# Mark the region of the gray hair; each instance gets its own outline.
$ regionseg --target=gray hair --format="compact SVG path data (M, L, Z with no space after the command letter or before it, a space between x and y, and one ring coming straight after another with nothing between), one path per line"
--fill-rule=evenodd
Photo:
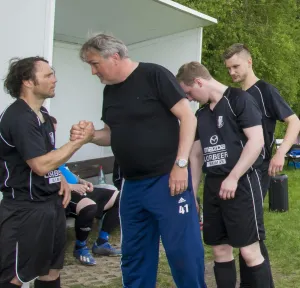
M86 52L88 52L92 50L96 50L103 58L109 58L107 57L114 55L112 54L118 53L121 59L126 58L128 58L128 50L124 42L112 36L105 34L97 34L84 43L80 51L80 57L84 62L85 60Z

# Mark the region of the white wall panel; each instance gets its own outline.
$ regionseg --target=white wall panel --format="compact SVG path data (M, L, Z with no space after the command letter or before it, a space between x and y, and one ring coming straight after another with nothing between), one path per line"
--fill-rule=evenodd
M28 1L13 0L0 1L0 33L2 41L0 47L0 102L0 112L4 110L4 108L14 100L4 92L2 79L4 78L7 72L9 60L13 57L45 56L51 63L53 41L54 17L54 12L55 0L32 0Z
M91 75L90 67L79 59L79 52L80 46L59 42L55 42L54 49L53 63L57 76L58 80L55 98L51 100L51 114L56 117L59 123L57 134L57 148L68 141L70 126L82 119L93 121L97 129L101 129L104 126L101 120L103 92L104 87L99 81L97 77ZM188 31L152 40L129 46L130 57L134 60L146 62L151 62L160 64L166 67L175 74L183 63L194 60L199 62L201 53L201 45L202 29L194 29ZM76 153L69 161L77 161L108 156L112 155L110 147L102 148L92 144L88 144ZM197 105L191 104L195 110Z

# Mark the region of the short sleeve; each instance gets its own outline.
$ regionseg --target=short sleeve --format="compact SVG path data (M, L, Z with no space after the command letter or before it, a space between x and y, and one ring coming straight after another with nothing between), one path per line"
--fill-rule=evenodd
M198 130L198 122L199 124L198 117L199 109L198 109L195 114L195 116L197 120L197 125L195 133L195 137L194 141L196 141L200 140L200 138Z
M253 97L249 94L246 92L244 92L237 96L235 103L235 109L234 113L235 113L237 118L237 122L240 128L243 129L253 127L253 126L262 125L262 117L261 112L257 103Z
M25 161L47 154L46 144L46 140L44 138L38 119L32 115L26 113L19 116L10 128L10 132L12 139L13 144L21 155Z
M105 124L106 122L106 97L107 91L107 87L106 85L103 91L103 96L102 111L102 115L101 119Z
M270 104L270 109L268 109L272 115L273 118L280 121L284 121L284 119L294 114L294 113L290 107L283 98L280 94L278 90L274 87L270 85L269 86L269 97L268 101Z
M165 68L161 66L156 66L155 75L156 87L157 85L159 99L165 104L168 109L170 109L178 102L182 99L186 98L186 96L183 90L180 86L174 75L168 70Z

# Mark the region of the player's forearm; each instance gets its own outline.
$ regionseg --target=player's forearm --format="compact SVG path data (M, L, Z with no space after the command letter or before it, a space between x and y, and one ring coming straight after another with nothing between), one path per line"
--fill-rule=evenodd
M192 180L193 189L195 197L195 199L196 199L199 187L201 181L202 171L203 161L203 157L201 160L201 157L191 155L190 160L190 164Z
M191 113L192 114L187 115L181 119L180 126L180 131L179 146L177 155L177 159L181 158L182 159L188 159L190 154L191 149L194 142L197 123L196 117Z
M94 139L93 137L92 143L93 143L99 146L110 146L111 140L111 135L110 130L104 128L100 130L96 130L94 134Z
M47 174L49 172L56 169L61 165L65 163L66 161L70 159L73 154L82 147L82 144L77 141L71 141L56 150L54 150L42 156L31 159L27 161L28 164L37 175L43 176Z
M300 121L296 115L292 115L296 117L293 117L291 118L288 123L287 130L282 143L278 149L276 153L280 153L283 155L284 155L289 151L291 147L295 142L299 134L300 130Z
M259 156L262 150L264 143L263 137L259 138L249 139L244 147L240 157L238 161L234 167L229 175L230 176L237 180L247 172L249 168L253 165Z

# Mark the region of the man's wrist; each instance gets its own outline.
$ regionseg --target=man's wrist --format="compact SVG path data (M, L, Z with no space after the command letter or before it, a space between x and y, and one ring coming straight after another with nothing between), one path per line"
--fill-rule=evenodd
M90 142L91 143L96 144L97 140L95 133L95 131L93 137Z
M285 156L287 152L283 151L283 149L279 147L275 154L276 156L276 154L281 157L284 157Z
M230 178L236 181L238 181L239 180L241 176L236 174L237 173L231 173L227 176Z
M175 162L176 163L174 164L180 168L186 168L188 165L188 159L186 158L181 157L177 157Z
M72 141L69 142L72 147L75 151L79 150L83 145L83 143L76 140Z

